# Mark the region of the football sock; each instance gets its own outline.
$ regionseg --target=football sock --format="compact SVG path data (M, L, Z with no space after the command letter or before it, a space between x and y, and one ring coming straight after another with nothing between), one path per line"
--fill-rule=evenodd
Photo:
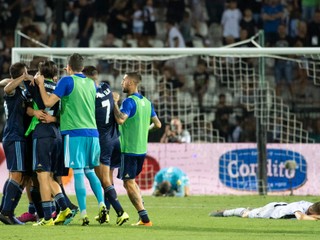
M4 184L2 194L3 192L3 196L1 200L0 209L0 213L2 210L3 206L5 197L4 196L6 195L6 191L7 185L9 181L9 180L8 178Z
M16 208L21 198L24 188L23 186L19 185L19 191L16 192L15 200L14 200L11 211L12 211L13 214L14 212L14 211Z
M55 200L52 205L52 212L56 212L56 214L59 214L60 210L60 208L55 206L58 206L58 204Z
M107 211L110 211L111 204L110 203L107 197L106 198L106 194L104 200Z
M35 214L36 210L34 205L33 202L30 202L28 208L28 212L32 214Z
M38 216L39 218L40 219L44 217L44 215L41 203L41 196L38 188L34 187L31 187L30 191L32 200Z
M84 173L83 169L74 169L74 184L76 196L79 206L81 212L81 214L83 210L86 210L86 190L84 177Z
M150 222L150 218L149 220L148 214L146 210L140 210L142 211L138 211L139 216L142 222L146 223Z
M246 210L246 208L236 208L234 209L226 210L223 212L223 216L227 217L232 216L236 216L241 217L243 213L244 210Z
M85 169L84 169L86 177L88 178L91 188L95 195L97 200L98 200L98 204L103 203L104 205L104 198L101 183L99 179L95 173L93 169L89 169L87 168Z
M119 217L120 216L121 216L123 212L123 209L117 197L117 194L114 188L115 187L111 185L111 186L104 188L105 199L106 197L117 213Z
M73 205L72 204L70 200L65 192L63 184L61 183L60 185L59 183L62 193L64 196L66 203L69 208Z
M20 187L18 183L10 179L7 184L6 191L5 190L6 195L4 195L4 203L1 212L5 215L13 214L13 211L12 211L15 204L16 199L20 192L20 198L21 196L21 191Z
M41 203L43 209L44 215L44 219L47 220L51 219L52 217L52 207L53 203L50 201L45 201Z
M62 193L58 193L58 194L54 196L54 199L58 205L60 209L60 211L62 211L66 209L68 207L64 196Z

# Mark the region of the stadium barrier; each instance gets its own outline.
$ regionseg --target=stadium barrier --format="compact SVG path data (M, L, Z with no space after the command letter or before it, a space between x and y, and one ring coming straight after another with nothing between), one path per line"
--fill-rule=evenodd
M256 144L252 143L242 143L236 144L220 143L165 144L149 143L148 152L142 173L137 180L144 195L150 195L154 176L159 169L164 167L175 166L180 168L188 175L190 182L191 195L215 195L230 194L234 195L257 194L257 179L256 175L257 163L257 151ZM295 195L320 195L319 186L319 175L320 169L318 149L320 149L320 144L267 144L267 155L268 193L278 195L289 195L292 189ZM3 185L8 175L7 172L4 152L0 144L0 190L2 193ZM74 194L73 179L72 172L70 172L69 177L64 179L65 189L70 194ZM120 180L115 178L115 186L119 194L125 194L125 191ZM88 182L86 181L88 194L93 194Z

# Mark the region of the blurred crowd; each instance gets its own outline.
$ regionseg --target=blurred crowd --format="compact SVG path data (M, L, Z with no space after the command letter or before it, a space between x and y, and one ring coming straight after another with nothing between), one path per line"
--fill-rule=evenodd
M265 47L320 47L320 0L186 0L35 0L0 0L0 74L1 78L7 77L9 67L11 63L11 49L15 44L15 31L19 31L29 37L21 37L19 44L23 47L39 47L38 41L50 47L218 47L235 43L250 38L263 28L265 35ZM290 61L277 60L272 63L272 79L278 96L282 96L295 104L313 104L316 108L320 102L318 98L318 89L309 78L305 70L296 68ZM161 67L161 72L174 88L186 89L188 85L193 87L187 89L195 98L201 110L205 111L205 96L210 88L210 73L203 62L198 60L187 76L182 76L178 69L167 65ZM227 126L222 127L221 134L226 131L226 141L253 141L253 137L240 139L239 130L246 119L242 116L234 116L231 133ZM319 116L303 119L306 128L317 137L317 124ZM220 111L214 106L216 113L214 125L228 122L230 111ZM216 93L217 104L219 104L218 98L229 97L227 93ZM231 109L235 101L229 101ZM104 70L102 63L100 70ZM31 38L37 41L32 41L27 38ZM190 78L192 83L187 83ZM238 132L233 133L235 128Z

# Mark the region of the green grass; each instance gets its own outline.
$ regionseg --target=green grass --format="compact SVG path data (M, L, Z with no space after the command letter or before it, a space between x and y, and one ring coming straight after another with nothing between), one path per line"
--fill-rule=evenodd
M186 239L229 239L246 240L257 239L262 240L289 239L319 239L320 229L318 221L278 220L260 219L243 219L235 217L223 218L213 218L208 216L209 212L221 209L239 207L257 207L272 201L285 201L289 202L301 200L306 200L314 202L320 200L315 196L308 196L304 197L296 196L193 196L186 198L163 198L145 197L145 205L154 224L152 228L142 227L134 227L130 225L138 220L138 215L126 196L120 196L119 198L123 206L130 216L130 221L119 228L115 223L116 217L114 211L111 212L111 223L100 225L96 223L93 219L98 210L94 197L90 196L88 199L88 212L91 222L89 227L82 227L78 214L70 225L66 226L42 227L33 227L30 222L24 226L7 226L0 223L0 239L24 240L49 239L61 240L68 239L87 240L110 239L114 240L161 239L179 240ZM27 201L24 195L16 211L16 216L27 210ZM70 197L75 202L75 196Z

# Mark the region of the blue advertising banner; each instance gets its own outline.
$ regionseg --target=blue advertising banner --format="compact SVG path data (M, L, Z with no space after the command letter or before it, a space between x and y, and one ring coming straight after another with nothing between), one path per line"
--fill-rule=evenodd
M283 191L297 188L303 185L307 179L307 164L305 158L299 153L290 150L280 149L267 149L267 163L268 191ZM257 159L258 150L253 148L251 149L239 149L230 151L222 155L219 159L219 180L226 186L238 190L257 191L257 166L258 168Z

